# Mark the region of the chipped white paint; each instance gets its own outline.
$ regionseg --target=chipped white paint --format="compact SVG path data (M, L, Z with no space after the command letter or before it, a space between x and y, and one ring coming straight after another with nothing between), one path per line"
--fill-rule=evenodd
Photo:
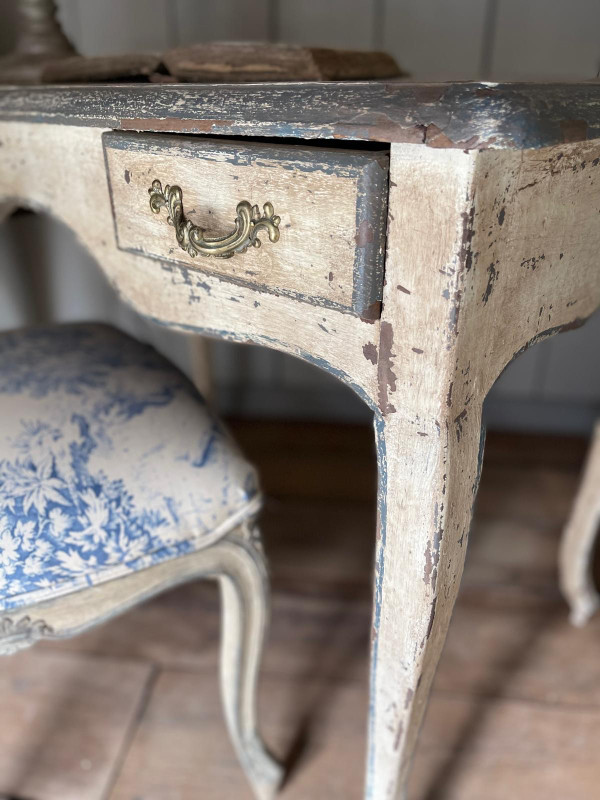
M354 307L355 283L362 280L363 262L382 264L383 252L383 221L385 198L380 190L387 180L387 156L350 150L234 142L164 135L116 134L104 138L118 243L121 248L216 275L273 292L294 296L319 305L335 304L350 309ZM150 212L148 192L153 180L182 187L184 212L193 223L213 235L222 236L233 231L237 204L244 199L261 209L269 201L280 218L278 242L270 243L266 231L259 235L261 246L227 259L192 257L178 246L173 228L168 227L166 210L158 216ZM374 271L381 276L381 265Z
M0 191L0 207L5 204L5 212L20 203L51 213L67 225L94 256L119 295L140 313L165 324L214 336L242 341L254 341L313 361L331 369L366 398L373 397L377 368L362 356L362 347L375 336L379 324L365 322L354 316L224 281L215 275L201 274L193 275L187 270L119 250L116 243L101 140L102 130L70 126L0 123L0 138L3 158ZM165 222L165 234L173 234ZM160 222L151 214L154 223Z
M600 250L600 143L592 142L519 152L434 149L418 144L394 144L391 149L388 243L382 319L370 324L353 315L227 282L215 275L202 275L203 288L188 270L118 250L115 239L99 129L17 122L0 125L3 155L0 200L7 207L21 202L51 211L77 233L121 295L141 313L164 324L211 335L264 344L315 362L352 386L375 411L380 481L368 766L366 796L370 800L392 800L404 790L422 716L460 582L479 470L481 405L493 382L516 354L532 342L590 315L600 303L600 275L596 261ZM316 291L307 274L306 294Z
M460 582L481 461L481 411L485 396L506 365L528 344L591 314L600 303L600 224L600 142L515 153L439 151L408 145L392 145L388 254L379 350L380 403L383 413L376 421L380 464L380 516L377 554L368 777L366 795L371 800L391 800L404 792L415 744Z

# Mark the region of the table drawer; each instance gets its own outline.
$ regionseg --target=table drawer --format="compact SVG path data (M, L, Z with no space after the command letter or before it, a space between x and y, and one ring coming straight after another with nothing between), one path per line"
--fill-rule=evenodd
M386 152L260 143L155 134L110 133L103 136L118 248L219 276L223 280L293 297L317 305L338 308L371 320L379 316L383 278L387 202L388 158ZM176 217L184 250L177 239L175 226L168 224L169 213L165 200ZM155 213L151 211L149 190L156 180L154 193ZM254 236L260 241L260 246L247 246ZM181 195L173 194L173 187L180 187Z

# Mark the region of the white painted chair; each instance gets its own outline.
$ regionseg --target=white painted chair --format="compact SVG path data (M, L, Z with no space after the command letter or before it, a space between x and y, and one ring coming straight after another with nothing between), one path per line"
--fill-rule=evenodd
M265 563L255 519L261 504L255 473L186 378L153 350L106 326L74 325L31 329L0 335L0 654L10 654L41 639L66 638L108 619L170 587L204 575L220 580L224 617L221 670L222 691L227 723L238 755L258 800L274 796L283 772L264 747L256 726L256 682L267 615L268 591Z
M594 549L600 526L600 421L596 426L583 477L570 518L565 528L561 543L559 566L561 588L571 609L571 619L574 625L583 626L600 606L600 597L594 583L592 571Z

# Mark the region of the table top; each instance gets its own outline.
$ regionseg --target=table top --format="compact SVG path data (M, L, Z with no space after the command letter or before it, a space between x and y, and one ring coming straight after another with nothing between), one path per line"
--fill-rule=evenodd
M419 143L437 147L515 149L532 148L600 138L600 82L578 83L478 83L416 84L402 81L229 84L113 84L0 87L0 119L107 127L115 129L157 131L217 135L239 135Z

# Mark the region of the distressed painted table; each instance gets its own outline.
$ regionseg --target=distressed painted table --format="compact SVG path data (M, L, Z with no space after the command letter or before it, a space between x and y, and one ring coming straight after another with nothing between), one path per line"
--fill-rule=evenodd
M507 364L532 343L583 322L600 303L600 85L421 85L376 83L186 86L92 86L0 89L0 203L4 216L20 205L46 211L64 221L90 250L119 294L149 319L190 331L277 348L321 366L352 387L373 410L379 463L379 522L376 549L366 798L384 800L403 796L419 728L460 582L482 456L481 411L485 395ZM224 247L238 248L232 259L202 257L214 245L195 224L223 233L231 229L237 203L237 224ZM198 251L196 259L180 249L166 220L168 203L181 243ZM155 179L154 211L150 212L148 190ZM171 193L165 184L179 184L184 197ZM263 245L240 252L257 236Z

